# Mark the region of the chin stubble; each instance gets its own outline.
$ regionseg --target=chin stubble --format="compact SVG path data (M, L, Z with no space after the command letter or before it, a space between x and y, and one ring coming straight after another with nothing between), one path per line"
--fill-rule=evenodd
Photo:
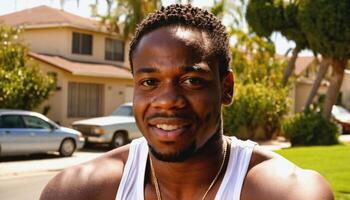
M167 162L183 162L195 155L200 153L202 150L207 148L212 143L218 140L220 140L219 139L221 135L221 131L217 131L210 139L208 139L206 143L201 147L197 149L196 148L196 143L194 142L189 146L181 151L180 151L173 153L168 153L168 154L157 152L152 146L148 144L150 151L155 158L162 161Z

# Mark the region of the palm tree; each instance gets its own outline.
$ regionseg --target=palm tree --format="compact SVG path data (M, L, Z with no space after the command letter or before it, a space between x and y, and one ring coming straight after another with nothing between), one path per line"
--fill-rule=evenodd
M161 0L114 0L116 1L110 0L106 0L107 6L107 15L96 15L101 18L101 22L107 26L111 32L121 33L125 39L129 39L135 31L137 26L149 13L153 12L161 7ZM97 1L96 3L94 8L96 11Z

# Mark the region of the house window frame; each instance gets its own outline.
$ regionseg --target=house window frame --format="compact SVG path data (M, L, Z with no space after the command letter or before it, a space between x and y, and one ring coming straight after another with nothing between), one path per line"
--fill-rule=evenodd
M72 54L88 55L92 55L93 53L93 35L91 34L76 32L72 32ZM85 45L87 46L84 46Z
M125 44L123 41L116 39L108 37L106 37L105 40L105 60L110 61L115 61L124 62L125 50ZM121 52L118 52L118 49L121 48ZM109 48L111 49L108 49Z

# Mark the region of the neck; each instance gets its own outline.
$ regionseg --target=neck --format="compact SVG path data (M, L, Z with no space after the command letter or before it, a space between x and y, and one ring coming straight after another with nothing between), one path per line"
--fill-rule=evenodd
M220 137L210 141L197 153L190 158L182 162L166 162L158 160L150 153L150 157L152 160L154 169L162 195L166 197L172 197L177 199L181 199L181 197L187 197L191 196L193 197L203 195L219 171L221 165L224 160L223 153L223 141L225 140L224 136L220 132ZM221 176L223 176L226 166L226 162L223 169L221 172ZM217 183L221 183L221 177L216 181L216 185L221 185ZM150 183L152 180L150 179L146 182ZM166 200L170 198L162 198ZM213 187L214 190L217 187Z

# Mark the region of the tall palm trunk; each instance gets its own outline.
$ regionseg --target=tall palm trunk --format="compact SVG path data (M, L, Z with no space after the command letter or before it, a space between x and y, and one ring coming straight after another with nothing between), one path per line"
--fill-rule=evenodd
M328 70L330 64L330 60L326 58L323 58L320 64L320 66L317 75L316 79L313 84L312 88L310 92L307 100L304 107L304 112L306 112L313 101L314 97L315 97L323 79L325 75Z
M340 91L341 86L344 76L344 71L346 67L347 61L348 60L341 60L335 59L333 60L332 61L332 68L333 70L329 88L328 88L326 96L322 115L323 115L324 118L329 119L331 115L332 106L336 103L337 98Z
M282 85L283 87L287 85L289 77L290 77L295 67L296 60L298 56L299 51L300 53L300 49L299 47L295 47L292 52L292 56L289 60L288 62L288 66L286 68L284 72L284 75L282 81Z

